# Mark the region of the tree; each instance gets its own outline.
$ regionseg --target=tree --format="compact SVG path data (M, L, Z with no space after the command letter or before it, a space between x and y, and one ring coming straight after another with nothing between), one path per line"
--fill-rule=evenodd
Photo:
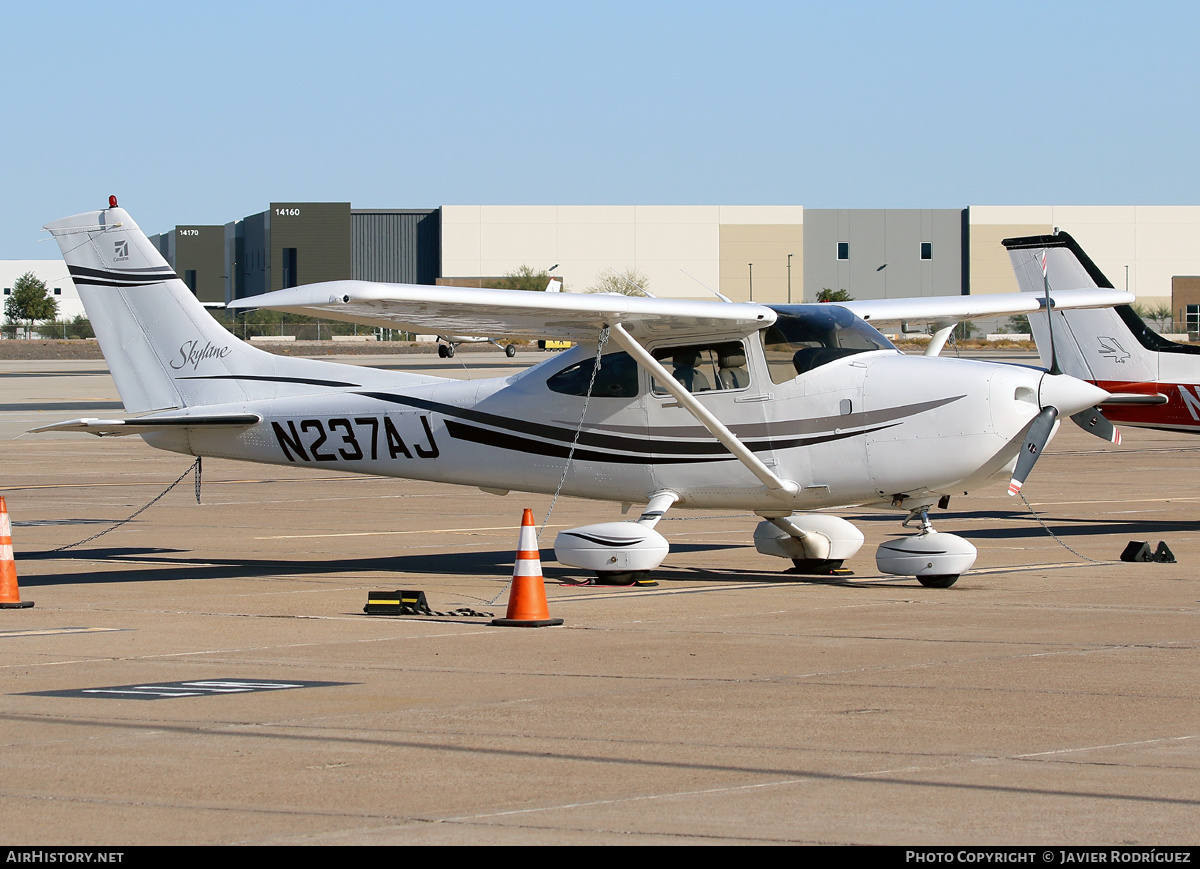
M835 291L829 288L823 288L817 297L817 301L822 303L827 302L836 302L853 301L854 299L844 287Z
M1019 314L1008 317L1006 323L999 331L1003 334L1030 334L1031 332L1028 315L1023 314Z
M71 337L85 339L94 338L95 336L89 320L83 315L76 315L70 323L69 328Z
M1132 306L1135 313L1144 321L1148 320L1153 322L1159 332L1163 331L1167 324L1171 323L1172 317L1172 312L1169 306L1163 304L1159 304L1152 307L1136 303Z
M544 291L550 280L549 272L545 270L535 270L532 266L522 265L516 269L507 273L504 277L495 283L495 288L504 289L534 291Z
M6 318L13 322L26 322L26 336L28 336L35 321L54 319L57 315L57 303L49 293L47 285L31 272L27 272L14 282L11 293L5 302L4 311Z
M588 293L613 293L631 296L647 296L648 278L634 268L630 267L619 273L610 269L605 273L590 287L584 292Z

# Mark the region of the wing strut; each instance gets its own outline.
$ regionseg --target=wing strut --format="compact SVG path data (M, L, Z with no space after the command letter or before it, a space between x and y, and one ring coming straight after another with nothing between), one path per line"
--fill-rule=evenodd
M770 492L784 496L795 496L799 491L799 485L794 481L782 479L775 474L756 456L718 419L698 401L634 338L619 323L610 325L610 337L625 350L650 374L699 422L766 486Z
M935 324L936 330L933 335L923 354L925 356L930 357L939 355L954 328L958 325L957 321L951 322L943 320L938 320Z

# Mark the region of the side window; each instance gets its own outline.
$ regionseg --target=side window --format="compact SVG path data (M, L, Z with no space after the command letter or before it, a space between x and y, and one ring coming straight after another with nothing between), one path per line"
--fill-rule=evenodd
M742 342L733 341L716 344L691 345L653 350L653 355L689 392L700 393L709 391L743 389L749 385L749 374L746 365L746 352ZM662 385L652 380L652 391L659 395L668 394Z
M602 356L591 394L595 397L631 398L638 396L638 365L625 351ZM582 397L587 395L592 376L595 361L593 357L561 370L547 379L546 384L551 391L563 394Z

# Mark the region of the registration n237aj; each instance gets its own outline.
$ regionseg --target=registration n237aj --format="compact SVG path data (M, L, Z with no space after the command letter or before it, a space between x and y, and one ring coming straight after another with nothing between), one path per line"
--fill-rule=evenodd
M423 433L423 442L417 439L407 443L390 417L362 417L316 418L270 422L278 443L288 461L320 462L378 460L385 449L389 458L436 459L440 453L427 416L421 414L419 418Z

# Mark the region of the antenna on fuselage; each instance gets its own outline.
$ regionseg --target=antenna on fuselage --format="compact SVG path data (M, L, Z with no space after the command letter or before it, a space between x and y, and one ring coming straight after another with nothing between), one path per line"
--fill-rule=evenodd
M609 269L610 273L646 297L651 298L658 298L650 292L633 281L625 274L619 273L612 269Z
M717 296L721 300L727 303L732 303L731 299L710 287L692 275L681 268L680 271L690 278L695 281L707 290Z

